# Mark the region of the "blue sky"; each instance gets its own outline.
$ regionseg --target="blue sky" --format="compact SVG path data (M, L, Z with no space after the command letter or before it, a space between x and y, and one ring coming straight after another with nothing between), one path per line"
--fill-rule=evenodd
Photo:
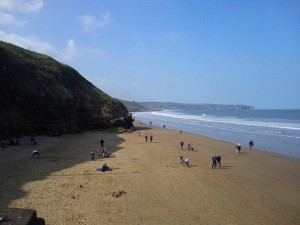
M53 57L59 61L72 66L96 86L113 97L131 101L167 101L189 103L243 104L262 109L293 108L300 108L300 1L278 0L253 0L249 1L233 0L92 0L0 0L0 39Z

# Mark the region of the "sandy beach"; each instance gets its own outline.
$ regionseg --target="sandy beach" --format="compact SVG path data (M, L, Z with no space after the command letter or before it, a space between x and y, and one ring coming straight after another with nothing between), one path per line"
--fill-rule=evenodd
M273 153L242 148L241 154L237 154L233 143L219 141L193 134L135 123L136 131L132 133L121 133L102 131L91 131L80 134L73 134L57 138L42 136L37 138L37 148L41 154L41 158L31 158L31 152L34 147L27 136L20 139L20 146L0 148L0 195L0 206L5 207L32 208L36 210L39 217L44 218L47 225L72 225L76 224L97 225L104 224L127 225L173 224L197 225L201 224L238 225L300 225L300 160L279 155ZM101 137L105 140L105 147L115 156L104 160L98 157ZM211 168L212 163L211 159L214 154L222 155L222 167ZM191 158L190 168L184 165L179 159L180 155ZM104 173L95 170L105 163L113 170ZM153 135L153 143L145 142L145 135ZM96 154L96 159L92 161L89 154L93 150ZM189 140L194 150L189 152L186 147ZM180 140L185 143L184 150L180 149ZM121 194L114 195L120 190Z

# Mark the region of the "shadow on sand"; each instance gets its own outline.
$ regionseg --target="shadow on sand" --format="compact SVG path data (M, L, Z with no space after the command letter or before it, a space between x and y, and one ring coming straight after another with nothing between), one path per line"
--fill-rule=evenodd
M135 131L139 131L148 130L154 129L153 128L145 126L137 126L139 127L135 127Z
M22 187L27 183L40 180L43 180L57 172L91 160L90 156L90 152L94 150L98 167L100 166L105 162L103 160L99 160L98 154L100 145L100 140L102 137L105 141L104 145L111 154L121 149L119 146L125 140L117 136L117 132L115 133L103 131L89 131L82 134L76 134L68 135L58 138L41 136L36 138L38 144L34 146L31 146L21 141L19 146L10 147L5 149L0 148L0 169L1 173L0 180L0 203L1 207L9 207L10 203L17 199L24 198L27 194ZM31 152L33 148L37 148L42 156L39 158L31 158Z
M188 166L189 168L196 167L198 166L194 164L192 164Z
M226 166L218 167L216 168L223 169L232 169L234 167L232 166L228 166L224 165Z
M237 155L250 154L248 152L242 151L244 152L237 153Z

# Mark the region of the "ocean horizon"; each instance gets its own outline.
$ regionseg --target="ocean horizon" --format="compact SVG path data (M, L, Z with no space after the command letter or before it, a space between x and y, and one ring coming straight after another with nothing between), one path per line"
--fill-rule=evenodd
M183 132L189 132L228 142L239 144L248 147L249 140L254 140L254 149L273 152L292 157L300 158L300 110L296 109L288 110L278 110L252 109L250 110L169 110L145 112L131 112L136 121L141 121L148 124L151 122L155 126L165 126L171 129L183 130Z

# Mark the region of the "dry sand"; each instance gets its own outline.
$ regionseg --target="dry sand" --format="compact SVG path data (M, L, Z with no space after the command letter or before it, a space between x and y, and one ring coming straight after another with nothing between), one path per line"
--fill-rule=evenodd
M112 224L121 225L180 224L191 225L195 224L246 225L300 225L300 160L286 157L271 153L243 148L241 154L235 154L234 144L218 141L197 135L166 129L135 124L138 131L120 134L101 131L93 131L82 134L70 135L59 138L37 137L37 147L41 154L41 158L31 158L32 147L28 137L21 139L21 146L0 149L0 206L5 207L32 208L37 210L38 216L45 219L47 225L75 225L79 224L96 225ZM109 151L113 151L115 158L90 160L89 151L98 149L101 137L105 140L105 145ZM219 153L222 157L222 168L211 169L211 156ZM190 142L195 151L180 150L179 141ZM179 161L179 155L191 157L191 166L187 167ZM105 162L114 170L104 173L95 170ZM154 138L152 143L145 143L144 134L152 134ZM112 192L125 191L116 198Z

